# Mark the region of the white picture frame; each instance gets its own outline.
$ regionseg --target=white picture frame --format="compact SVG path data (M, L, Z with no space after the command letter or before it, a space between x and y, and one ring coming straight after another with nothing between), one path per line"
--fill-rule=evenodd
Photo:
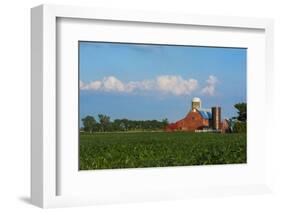
M128 11L67 6L42 5L31 9L31 54L32 60L31 65L32 81L31 96L32 100L31 107L31 203L44 208L122 202L135 202L149 200L160 200L202 196L246 194L270 192L271 182L270 164L268 151L270 131L275 131L267 125L271 118L262 117L265 131L259 133L261 147L256 149L254 154L261 157L265 164L259 168L254 168L255 174L262 174L260 178L254 180L250 174L246 174L245 182L241 181L232 184L231 180L221 183L200 185L199 181L196 182L196 172L193 171L194 188L189 185L181 187L172 184L167 186L167 182L161 181L156 188L143 186L155 175L164 180L168 176L170 180L184 184L184 180L179 179L180 173L185 174L181 177L188 177L186 173L187 167L176 168L146 169L138 170L137 169L109 172L99 172L100 177L89 174L83 173L87 178L78 179L90 184L88 190L92 190L89 178L97 178L101 181L110 175L122 179L121 184L129 189L123 191L119 187L111 191L105 188L99 188L96 194L87 194L87 186L77 194L70 191L79 191L80 186L70 177L68 183L69 193L60 193L60 185L67 181L59 176L66 165L60 163L61 153L66 152L57 145L58 138L57 123L59 115L58 107L58 90L61 82L57 79L58 61L58 23L60 19L77 20L86 20L115 21L122 25L122 23L139 23L159 25L169 28L176 26L193 26L202 28L221 29L230 32L244 30L262 32L262 36L257 41L261 46L261 60L260 75L250 89L250 97L255 96L255 92L260 91L263 95L260 101L255 103L261 105L257 110L263 109L274 102L271 93L273 89L273 21L269 19L246 18L236 17L224 17L178 14L165 14L137 11ZM232 167L217 168L211 167L201 167L197 170L198 174L208 175L212 176L213 172L234 172L236 167L239 176L242 170L246 172L253 171L246 168L241 169L239 165L232 165ZM146 177L141 185L143 191L133 185L128 179L138 176ZM255 109L250 107L254 116ZM72 80L65 80L70 84ZM264 86L259 88L261 82ZM160 42L165 42L165 37ZM247 78L252 77L250 73ZM255 46L255 43L249 45Z

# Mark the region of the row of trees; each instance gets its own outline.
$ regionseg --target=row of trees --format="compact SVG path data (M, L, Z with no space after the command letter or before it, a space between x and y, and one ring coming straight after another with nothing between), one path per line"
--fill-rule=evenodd
M98 122L93 116L89 116L89 115L81 119L84 127L83 130L86 132L101 132L122 131L139 131L146 130L150 131L163 129L164 127L168 125L168 119L163 119L162 121L152 120L138 120L120 119L116 119L112 121L111 121L109 116L103 114L99 114L98 117Z

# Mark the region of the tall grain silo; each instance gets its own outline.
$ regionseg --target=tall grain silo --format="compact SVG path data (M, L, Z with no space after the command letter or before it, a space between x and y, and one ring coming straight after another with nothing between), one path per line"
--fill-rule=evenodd
M200 98L196 97L195 96L192 100L192 111L196 111L196 108L197 110L201 108L201 102Z
M220 129L221 117L221 107L217 107L219 106L215 107L212 107L212 128L216 130L219 130Z

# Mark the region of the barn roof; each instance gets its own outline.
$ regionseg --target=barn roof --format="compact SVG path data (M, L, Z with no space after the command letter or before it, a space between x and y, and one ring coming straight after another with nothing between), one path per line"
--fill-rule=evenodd
M203 118L206 119L212 119L212 114L209 110L199 109L198 111Z

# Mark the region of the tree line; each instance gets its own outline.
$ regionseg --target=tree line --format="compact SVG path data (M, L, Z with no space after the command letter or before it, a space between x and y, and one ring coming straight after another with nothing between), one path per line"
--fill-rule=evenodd
M155 120L138 120L120 119L116 119L112 121L111 120L109 116L102 114L98 114L97 121L94 116L92 116L88 115L81 119L83 124L83 128L81 130L91 133L96 132L103 132L124 131L148 131L163 130L168 124L168 119L166 118L161 121Z

